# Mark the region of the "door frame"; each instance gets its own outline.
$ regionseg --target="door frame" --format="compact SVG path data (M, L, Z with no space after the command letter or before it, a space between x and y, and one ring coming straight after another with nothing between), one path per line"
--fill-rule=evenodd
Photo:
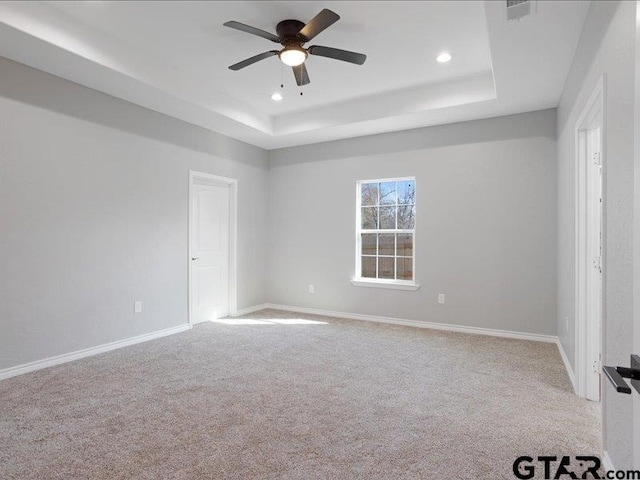
M191 290L192 286L191 278L192 270L191 251L192 229L193 201L193 187L198 179L229 185L229 300L229 316L235 316L237 312L237 227L237 202L238 180L197 171L189 170L188 203L187 253L187 259L188 269L187 273L188 315L188 321L189 325L193 326L192 315L193 311Z
M578 396L586 398L592 385L588 375L590 359L602 354L605 325L606 277L606 218L605 214L606 190L606 156L604 139L606 138L605 101L606 76L602 74L576 123L575 130L575 283L575 377L576 381L575 390ZM592 212L589 203L589 193L593 186L588 183L591 177L587 174L591 161L582 153L590 123L597 114L600 119L600 162L602 170L602 201L601 242L602 249L600 262L601 272L601 292L599 338L594 339L594 328L597 319L591 303L593 268L588 257L592 240L589 235ZM595 367L600 370L600 360Z
M640 22L636 21L636 32L635 44L636 48L635 59L635 74L634 97L635 107L634 118L635 122L634 129L634 220L633 264L634 268L633 275L634 286L633 299L633 353L640 353L640 245L638 241L640 237ZM633 413L633 430L634 434L633 443L633 467L640 470L640 422L640 396L632 391ZM640 18L640 1L636 1L636 19Z

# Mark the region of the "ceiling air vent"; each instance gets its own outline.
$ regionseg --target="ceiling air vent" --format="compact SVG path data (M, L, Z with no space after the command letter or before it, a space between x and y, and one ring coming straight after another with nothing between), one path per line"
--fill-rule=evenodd
M506 0L506 12L507 20L518 20L523 17L531 14L535 13L536 1L534 0Z

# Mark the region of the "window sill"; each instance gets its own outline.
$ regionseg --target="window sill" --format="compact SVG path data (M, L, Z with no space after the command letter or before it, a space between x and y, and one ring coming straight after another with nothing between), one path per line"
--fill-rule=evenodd
M419 284L407 282L400 283L400 282L387 281L365 280L360 279L356 280L351 280L352 285L362 287L367 287L388 289L403 290L415 291L419 289L421 285Z

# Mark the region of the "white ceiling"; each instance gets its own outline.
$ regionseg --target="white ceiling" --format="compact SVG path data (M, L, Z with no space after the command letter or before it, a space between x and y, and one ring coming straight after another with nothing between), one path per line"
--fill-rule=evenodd
M143 106L268 149L546 108L557 105L585 18L589 1L538 1L536 14L515 22L506 22L505 0L497 1L349 2L168 2L156 1L134 2L0 2L0 54L18 61ZM274 56L237 72L226 67L243 59L274 48L273 42L222 26L225 21L234 20L273 32L279 20L293 18L306 22L325 7L335 11L342 19L309 42L368 54L363 67L315 56L306 60L312 84L297 88L291 71ZM444 50L452 52L453 61L439 65L434 58ZM269 95L280 90L285 100L274 103Z

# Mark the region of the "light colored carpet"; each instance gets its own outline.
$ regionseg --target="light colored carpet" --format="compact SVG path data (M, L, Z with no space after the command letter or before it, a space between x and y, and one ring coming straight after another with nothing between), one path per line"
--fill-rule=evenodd
M555 345L269 311L261 311L231 325L211 323L198 325L191 331L25 375L0 382L0 479L514 479L511 466L516 456L599 454L598 419L596 406L574 396Z

